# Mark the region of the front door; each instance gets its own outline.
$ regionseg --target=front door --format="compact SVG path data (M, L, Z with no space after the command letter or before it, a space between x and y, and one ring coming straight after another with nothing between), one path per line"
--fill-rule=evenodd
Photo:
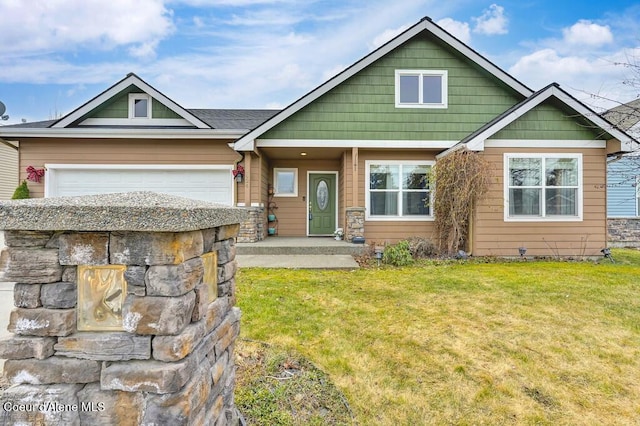
M332 235L336 229L337 213L337 205L336 188L337 178L335 173L316 173L310 172L308 184L309 204L308 218L309 220L309 235Z

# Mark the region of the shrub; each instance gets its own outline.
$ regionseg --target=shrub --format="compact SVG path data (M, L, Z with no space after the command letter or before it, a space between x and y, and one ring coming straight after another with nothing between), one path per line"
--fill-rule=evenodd
M26 199L30 197L30 192L25 179L16 189L13 194L12 199Z
M383 262L389 264L396 266L405 266L409 265L413 263L413 259L412 254L409 247L409 241L403 240L394 245L392 245L385 247L383 255Z

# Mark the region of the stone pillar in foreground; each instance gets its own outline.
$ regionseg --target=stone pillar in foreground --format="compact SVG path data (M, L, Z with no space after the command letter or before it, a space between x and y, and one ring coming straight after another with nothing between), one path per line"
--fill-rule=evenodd
M240 310L235 307L235 238L246 213L241 209L219 206L178 197L143 192L81 197L68 197L0 202L0 229L4 229L7 248L0 255L0 281L15 281L14 298L15 309L11 313L9 329L14 335L0 343L0 357L6 359L5 375L12 385L0 399L1 424L78 425L222 425L239 423L233 396L235 382L234 343L239 331Z

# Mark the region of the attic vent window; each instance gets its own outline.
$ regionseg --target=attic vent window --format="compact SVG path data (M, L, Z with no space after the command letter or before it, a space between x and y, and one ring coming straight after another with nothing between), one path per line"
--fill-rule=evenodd
M397 108L447 108L447 70L396 70L395 80L395 102Z
M136 93L137 94L129 94L129 118L133 118L135 119L142 118L147 119L151 118L151 99L148 95Z

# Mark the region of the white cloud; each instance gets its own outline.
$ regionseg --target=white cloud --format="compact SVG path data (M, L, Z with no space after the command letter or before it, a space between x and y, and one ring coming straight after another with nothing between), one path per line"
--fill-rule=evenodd
M109 49L122 45L140 45L132 51L137 54L145 50L147 55L152 45L168 35L174 30L170 11L165 8L162 0L138 0L134 3L127 0L111 0L107 2L99 0L73 0L20 2L0 0L0 25L3 35L3 51L23 54L38 53L53 51L73 51L81 47L100 49Z
M626 53L622 51L612 53L611 56L591 58L587 56L571 55L564 56L549 48L539 50L523 57L507 71L534 89L537 90L554 81L559 83L564 89L569 91L580 100L596 110L600 110L614 106L616 100L621 102L631 99L637 95L633 90L623 84L628 72L627 68L619 64L627 62Z
M587 20L580 20L580 21L568 28L563 29L563 41L573 46L589 46L598 47L613 42L613 36L609 27L610 26L602 26Z
M471 39L470 28L468 23L456 21L450 18L445 18L438 21L437 20L437 24L453 35L460 40L465 43L469 43Z
M508 34L507 24L508 26L508 20L504 14L504 7L494 4L492 4L489 9L485 10L481 16L476 18L472 18L475 23L475 27L472 32L488 35Z
M396 37L409 28L409 25L403 25L398 28L392 29L387 29L385 30L374 38L370 47L372 51L380 47L389 41Z

